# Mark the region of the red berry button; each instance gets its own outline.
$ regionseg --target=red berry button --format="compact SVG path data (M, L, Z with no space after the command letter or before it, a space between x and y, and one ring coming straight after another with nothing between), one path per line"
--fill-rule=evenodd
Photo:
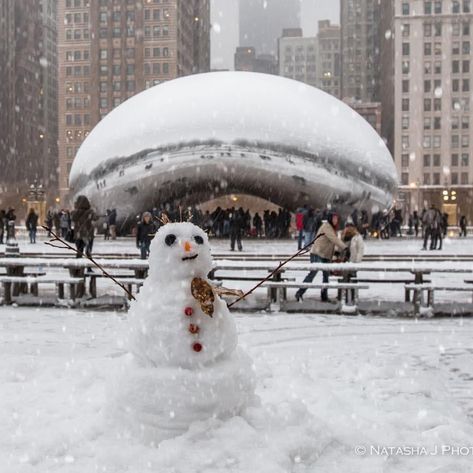
M189 332L193 334L195 334L199 333L200 329L198 325L192 324L190 324L188 328Z
M186 316L191 316L193 315L193 311L192 307L186 307L184 312Z
M203 348L201 343L197 342L195 342L192 347L195 352L200 352L202 349Z

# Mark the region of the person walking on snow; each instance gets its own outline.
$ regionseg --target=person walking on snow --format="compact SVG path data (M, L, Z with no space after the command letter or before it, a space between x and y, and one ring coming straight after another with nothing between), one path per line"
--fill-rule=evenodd
M333 212L329 212L327 216L327 221L323 222L318 231L316 237L316 239L310 251L310 263L331 263L335 249L335 247L342 251L346 249L347 245L340 240L336 234L339 218L337 214ZM312 270L307 275L303 281L305 283L312 282L319 270ZM305 288L299 288L295 296L297 301L301 301L307 289ZM328 293L327 289L321 289L321 299L324 303L328 301ZM323 271L323 282L328 284L329 278L329 271Z

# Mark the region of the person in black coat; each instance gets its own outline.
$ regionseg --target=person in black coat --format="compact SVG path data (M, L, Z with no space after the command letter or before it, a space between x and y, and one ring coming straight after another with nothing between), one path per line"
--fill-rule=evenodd
M38 220L38 216L33 208L31 208L27 216L26 221L26 227L29 233L30 243L35 245L36 241L37 226Z
M137 246L140 250L141 255L141 259L145 259L149 256L150 248L151 241L154 235L156 229L152 221L152 216L150 212L144 212L142 216L141 222L137 226L136 238L136 242Z
M239 251L242 251L241 235L243 231L245 224L245 217L244 212L242 208L235 210L233 207L229 215L230 229L231 251L235 251L235 244L236 242Z

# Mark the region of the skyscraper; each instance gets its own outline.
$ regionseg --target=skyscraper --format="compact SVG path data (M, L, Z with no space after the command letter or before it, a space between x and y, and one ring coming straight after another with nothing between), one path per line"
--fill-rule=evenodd
M240 0L239 20L240 40L240 46L245 46L254 47L257 54L270 54L277 58L277 40L281 36L283 28L295 28L300 26L300 0Z
M56 2L49 0L34 2L23 0L0 0L0 7L0 143L0 156L2 160L2 171L0 175L0 206L15 205L27 194L29 187L35 180L42 183L48 191L48 196L51 200L55 194L57 155L57 127L56 104L57 85L56 52Z
M318 48L316 72L317 72L317 86L326 92L338 98L340 97L341 68L340 47L340 27L337 25L332 25L329 20L322 20L318 22L319 26L318 35Z
M449 224L457 224L460 215L466 215L470 223L473 218L473 118L471 105L473 12L471 0L411 1L392 0L383 2L383 24L384 30L382 87L383 115L393 119L383 121L385 135L393 138L392 142L396 166L401 180L400 200L404 201L407 210L420 210L433 204L443 212L449 214Z
M79 146L97 122L115 107L128 98L149 87L177 77L210 70L210 0L117 0L113 2L106 0L60 0L59 5L59 134L60 186L62 197L66 196L68 191L68 178L71 165Z
M341 98L346 99L367 102L373 102L378 100L379 90L379 34L378 30L380 6L380 0L341 0L340 18L341 36L341 56L342 60L341 69Z

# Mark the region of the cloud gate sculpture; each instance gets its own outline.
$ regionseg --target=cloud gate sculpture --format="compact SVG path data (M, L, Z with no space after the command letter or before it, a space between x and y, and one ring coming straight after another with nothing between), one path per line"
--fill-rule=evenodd
M91 132L80 148L71 168L70 185L73 195L86 194L101 213L108 208L118 208L122 217L175 200L185 204L196 204L219 196L237 193L256 195L292 210L305 203L322 208L330 204L343 212L355 208L369 210L389 208L398 183L393 160L383 141L366 121L344 103L313 87L282 77L246 72L215 72L184 77L158 85L134 96L109 113Z

